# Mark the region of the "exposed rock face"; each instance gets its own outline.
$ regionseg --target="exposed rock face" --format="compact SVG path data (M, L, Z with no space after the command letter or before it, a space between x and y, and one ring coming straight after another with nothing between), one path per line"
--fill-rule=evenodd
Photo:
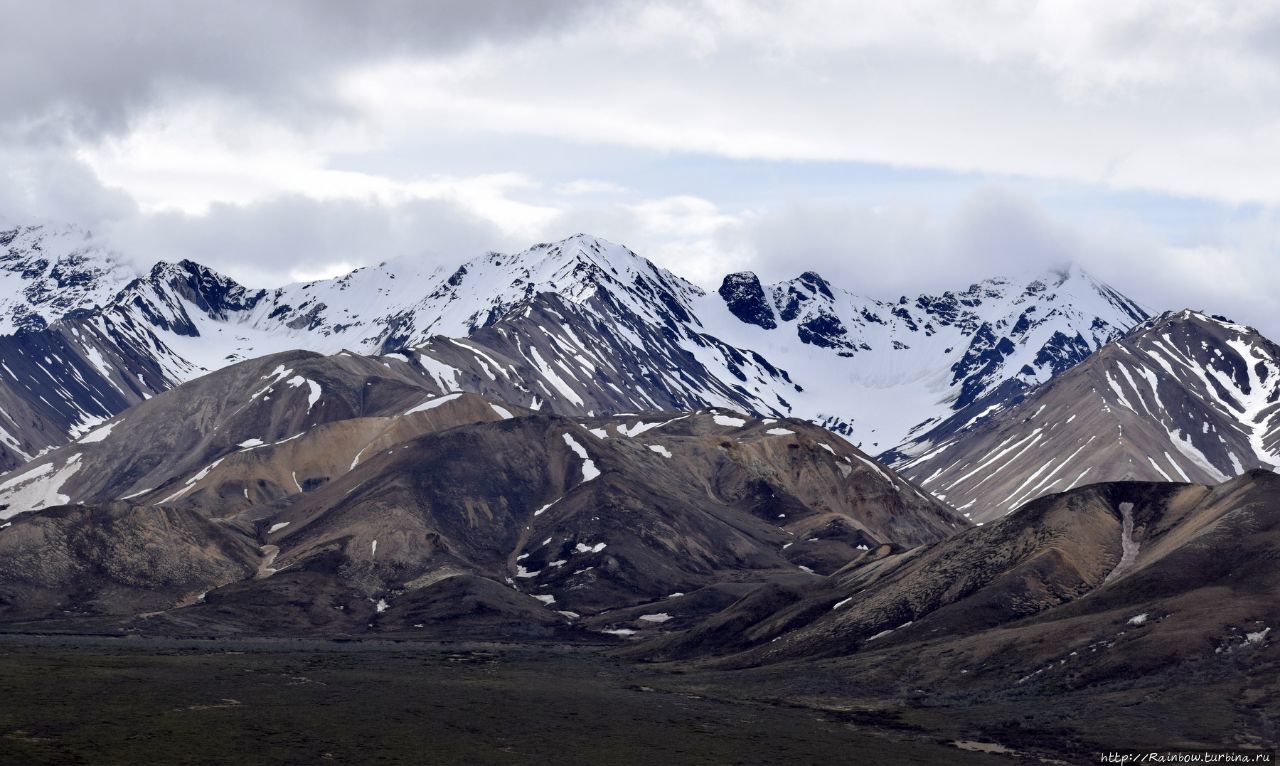
M777 325L773 310L768 302L758 277L749 271L726 275L717 293L724 299L726 307L734 316L746 323L756 325L765 329L774 329Z
M150 353L154 336L144 336L122 340L113 335L116 328L108 321L75 314L46 329L0 336L0 453L0 470L14 469L42 452L78 438L121 411L170 386L167 377Z
M71 312L106 304L117 291L134 276L127 260L102 246L87 232L74 227L27 226L0 232L0 328L0 335L11 335L20 331L39 331Z
M1280 348L1247 327L1185 310L1154 318L1011 406L990 405L977 416L963 414L883 458L977 521L991 520L1040 495L1100 481L1132 480L1216 483L1254 468L1280 465Z

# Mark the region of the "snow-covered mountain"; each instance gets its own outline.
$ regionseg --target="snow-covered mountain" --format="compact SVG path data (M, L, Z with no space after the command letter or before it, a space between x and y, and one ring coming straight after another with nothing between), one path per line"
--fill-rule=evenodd
M885 449L992 394L1008 396L1060 373L1146 317L1141 307L1077 269L1014 280L992 279L960 291L887 301L864 298L832 286L813 272L766 288L751 274L731 274L717 293L708 293L618 245L581 235L512 255L490 253L449 271L422 273L403 260L359 270L341 278L253 293L191 262L156 267L149 279L130 287L132 307L144 307L149 323L174 329L162 338L183 359L206 369L257 354L300 347L330 353L346 349L368 354L410 349L484 380L490 376L479 362L458 360L437 337L469 338L532 372L513 381L515 390L558 407L731 406L764 415L794 415L818 422L872 449ZM554 294L559 305L522 329L476 337L481 330L532 316L540 295ZM622 388L621 396L588 405L592 390ZM606 382L595 377L621 364L631 369ZM188 374L179 362L171 370L176 380ZM497 375L513 366L490 364Z
M1251 328L1189 310L1150 318L1126 336L1028 395L1019 405L993 412L970 424L951 424L947 432L928 433L897 451L895 467L980 522L998 517L1039 496L1101 481L1131 480L1218 483L1255 468L1280 466L1280 348Z
M960 412L1007 405L1028 388L1068 368L1146 317L1140 306L1076 269L1013 280L994 279L941 295L879 300L856 296L809 271L788 282L765 286L749 272L727 276L718 292L708 292L622 247L584 234L512 254L487 253L452 270L426 268L412 259L394 260L336 278L269 289L251 289L192 261L159 264L132 280L121 259L80 232L31 227L5 234L18 279L47 285L55 265L36 270L36 262L77 265L75 290L56 300L33 288L31 304L13 303L11 316L41 316L30 323L45 346L56 333L65 347L44 368L81 368L90 399L45 370L34 379L11 374L1 395L39 410L52 391L60 415L32 431L14 424L9 465L84 432L126 405L235 361L285 350L400 354L441 383L527 406L571 414L719 406L765 416L794 416L820 423L871 451L884 451Z
M30 331L39 330L73 311L106 304L120 289L137 275L128 260L105 247L88 232L73 226L30 226L0 232L0 335L10 335L20 330Z
M130 313L105 311L137 275L127 260L100 244L85 231L71 227L26 227L0 232L0 344L0 471L15 467L48 450L80 436L122 410L172 386L177 378L165 372L162 364L177 364L146 322L138 322Z
M786 371L805 393L794 397L792 414L818 422L873 451L884 451L960 413L974 413L1012 401L1022 392L1066 370L1148 317L1139 305L1075 267L1016 279L989 279L959 291L886 300L866 298L835 287L811 271L791 281L765 286L751 273L729 275L718 292L724 306L707 307L714 334L735 345L752 348Z

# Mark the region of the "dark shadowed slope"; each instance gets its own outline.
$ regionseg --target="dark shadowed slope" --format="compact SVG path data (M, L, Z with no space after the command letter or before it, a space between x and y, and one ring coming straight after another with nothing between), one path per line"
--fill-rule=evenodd
M1212 656L1236 645L1263 645L1280 615L1280 605L1273 597L1280 582L1280 476L1256 470L1218 486L1130 482L1100 484L1042 498L1000 520L931 545L898 553L887 549L869 553L818 585L754 594L692 632L654 643L646 651L653 656L702 656L714 640L734 664L772 663L802 658L851 656L919 642L969 641L965 638L1018 630L1034 635L1033 625L1070 624L1077 633L1061 655L1099 640L1112 645L1126 622L1138 628L1129 632L1170 642L1147 661L1161 663ZM1014 684L1020 655L1036 658L1045 648L991 640L982 655L938 669L937 684ZM1074 661L1061 675L1075 676L1114 655L1096 650ZM959 667L968 667L974 678L943 678ZM731 621L740 628L736 635L725 634L720 628Z

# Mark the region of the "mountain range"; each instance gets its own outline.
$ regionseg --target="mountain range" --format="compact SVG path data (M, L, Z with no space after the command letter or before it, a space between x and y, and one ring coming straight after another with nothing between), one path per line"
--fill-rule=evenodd
M422 369L441 389L470 391L519 406L567 415L726 407L759 417L797 417L822 426L883 459L981 522L1048 491L1066 489L1088 479L1216 480L1280 460L1269 404L1275 401L1274 346L1251 330L1201 313L1151 317L1139 304L1074 267L1021 279L993 278L958 291L889 300L862 298L810 273L769 286L748 272L727 275L718 291L707 292L618 245L581 235L512 255L488 253L455 268L428 270L410 258L388 262L328 280L255 291L192 261L158 264L142 275L83 230L45 226L16 229L0 235L0 273L9 289L0 311L10 332L0 337L6 364L0 379L0 461L10 469L82 435L119 412L164 390L237 361L293 349L396 356ZM1097 417L1065 423L1069 410L1127 411L1147 400L1134 387L1151 385L1174 388L1177 413L1151 400L1161 426L1129 424L1130 439L1109 435ZM1044 405L1043 420L1063 425L1032 435L1024 399L1050 396L1059 403ZM1113 355L1135 352L1149 362L1126 360L1088 384L1083 378ZM1211 430L1190 433L1205 407L1217 412Z
M85 231L29 226L0 235L11 295L30 296L6 306L16 345L7 356L35 362L7 377L5 393L15 401L4 440L10 466L77 436L129 404L235 361L291 349L369 354L412 353L462 386L530 407L546 406L567 414L646 408L734 407L762 416L792 415L820 424L875 452L887 451L960 415L981 413L1066 370L1148 317L1140 306L1075 268L1017 280L991 279L956 292L881 300L856 296L811 273L768 286L749 273L728 275L717 292L707 292L619 246L581 235L512 255L487 254L449 270L427 271L408 258L358 270L340 278L254 291L194 262L162 263L136 277ZM55 300L48 296L70 281L78 287Z
M1277 731L1276 561L1280 559L1280 348L1251 328L1197 310L1150 311L1074 266L1019 278L997 277L939 295L872 299L842 289L811 270L774 285L741 271L708 292L620 246L586 235L431 270L409 258L360 269L334 279L255 290L188 259L140 270L80 228L43 226L0 232L0 542L0 632L225 638L266 635L603 644L625 658L679 671L694 695L727 682L772 701L861 716L901 731L979 732L1029 754L1059 757L1084 741L1258 745ZM1138 718L1152 723L1150 742L1132 733ZM1173 695L1202 700L1195 707L1164 702Z

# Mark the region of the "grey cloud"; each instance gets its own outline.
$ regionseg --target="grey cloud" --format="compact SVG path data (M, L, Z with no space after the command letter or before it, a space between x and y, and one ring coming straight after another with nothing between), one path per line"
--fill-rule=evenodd
M844 202L796 202L746 215L741 226L725 233L724 246L752 254L762 275L773 279L788 278L805 269L814 269L857 292L872 295L892 294L908 285L917 290L950 290L993 275L1028 272L1055 267L1077 260L1082 247L1074 233L1025 199L990 188L973 194L953 213L942 217L924 208L902 206L875 208Z
M69 133L84 137L125 128L133 116L159 98L207 91L271 105L271 109L326 106L327 76L344 68L390 57L449 53L486 41L498 42L554 31L603 6L584 0L539 0L535 2L507 2L503 0L373 0L365 3L340 0L284 0L214 3L191 0L121 0L112 3L55 1L0 0L0 17L5 20L5 42L0 48L0 103L5 103L4 130L10 137L31 140L64 138Z
M129 217L137 213L137 207L132 198L120 190L105 187L87 165L59 149L28 147L20 150L0 150L0 223L12 225L30 223L56 216L59 222L72 222L87 226L95 226L104 221Z
M134 217L108 226L104 231L111 244L143 265L162 260L192 259L228 274L251 286L274 286L290 280L290 275L313 275L336 267L364 265L399 256L416 257L427 263L450 267L493 247L509 245L494 226L449 201L417 200L393 206L351 200L321 201L295 196L244 206L219 204L200 216L170 213Z

